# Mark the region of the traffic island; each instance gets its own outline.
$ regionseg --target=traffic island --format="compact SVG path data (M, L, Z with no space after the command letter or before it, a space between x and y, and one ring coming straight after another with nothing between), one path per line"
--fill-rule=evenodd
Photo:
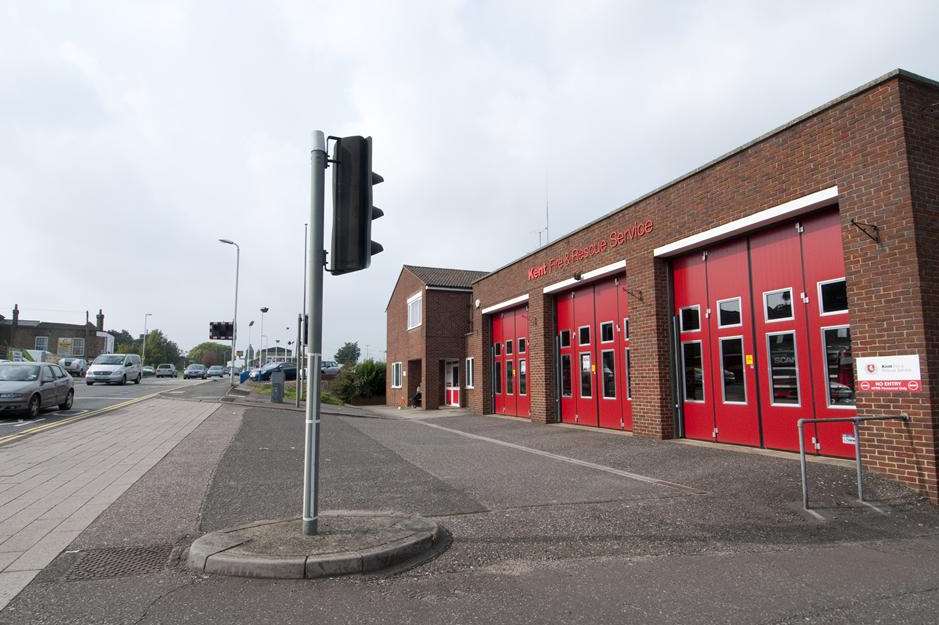
M410 562L429 555L443 545L444 531L436 522L422 517L391 512L363 511L330 511L319 514L319 534L307 537L302 531L302 521L298 518L255 522L206 534L192 543L187 558L187 567L201 572L253 578L305 579L374 572Z

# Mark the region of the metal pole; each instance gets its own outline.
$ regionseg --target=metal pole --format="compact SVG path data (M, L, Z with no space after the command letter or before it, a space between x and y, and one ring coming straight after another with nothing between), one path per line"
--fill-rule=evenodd
M145 323L141 358L142 362L141 366L147 365L145 360L146 354L146 345L148 330L148 317L152 315L149 313L145 313Z
M305 413L305 451L303 507L303 534L316 535L318 526L318 475L320 408L320 373L322 331L323 267L325 255L324 248L324 209L325 171L327 164L325 137L323 131L315 131L312 138L311 163L311 194L309 246L310 254L307 264L307 284L306 307L309 311L309 350L307 354L307 366L310 374L307 379L307 399Z
M263 350L263 340L264 336L263 331L263 325L264 313L265 312L261 311L260 327L259 332L259 342L260 350L258 358L258 368L262 367Z
M799 438L800 462L802 489L803 508L808 511L808 495L807 486L806 463L804 439L804 425L802 420L800 419L797 423L798 434Z
M230 379L230 385L234 387L234 375L235 363L237 355L236 347L237 343L237 320L238 298L239 277L240 265L240 247L237 243L233 243L236 248L236 273L235 294L234 307L233 330L231 356Z
M304 223L304 249L303 272L303 289L302 312L302 321L306 322L307 308L307 272L308 240L308 233L309 223ZM306 350L306 345L309 339L305 336L308 332L305 322L302 326L301 340L298 343L298 354L301 364ZM298 397L302 398L304 389L304 385L300 385L298 389ZM298 376L302 375L303 368L298 366Z
M859 433L859 423L856 421L852 421L855 442L856 454L857 489L859 501L863 502L863 481L862 468L861 449Z
M297 373L296 380L296 407L300 407L300 391L302 387L302 364L300 352L301 328L302 320L300 314L298 317L296 350Z

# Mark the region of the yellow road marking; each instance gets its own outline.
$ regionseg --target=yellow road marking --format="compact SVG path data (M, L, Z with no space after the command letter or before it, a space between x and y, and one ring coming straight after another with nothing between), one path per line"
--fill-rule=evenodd
M147 395L131 399L127 401L84 413L76 415L57 421L5 436L0 438L0 446L8 444L42 431L65 425L110 411L117 410L124 407L147 400L172 390L177 390L181 388L189 388L209 382L211 380L205 380L191 385L174 387Z

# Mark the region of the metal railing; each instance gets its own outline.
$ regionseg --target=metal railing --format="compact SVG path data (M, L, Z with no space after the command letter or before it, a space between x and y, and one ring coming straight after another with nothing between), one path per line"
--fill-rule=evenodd
M832 418L799 419L797 425L799 441L802 488L803 506L805 510L810 510L809 505L807 481L807 466L805 450L804 427L805 423L828 423L851 422L853 427L856 465L858 501L864 502L863 491L863 481L859 423L867 421L877 421L898 420L909 423L909 416L905 414L893 416L844 417Z

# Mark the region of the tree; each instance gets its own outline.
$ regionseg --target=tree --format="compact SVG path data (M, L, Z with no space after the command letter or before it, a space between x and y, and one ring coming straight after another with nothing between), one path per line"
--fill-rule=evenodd
M146 360L143 364L157 365L163 363L180 364L181 358L181 353L177 344L166 337L160 330L154 329L149 332L147 336L146 349ZM143 347L141 343L141 353L143 353Z
M196 363L208 366L217 365L225 365L231 358L231 347L210 341L199 344L189 350L187 357L190 363Z
M346 342L335 354L334 359L339 363L343 365L349 365L354 366L358 361L361 352L357 342Z

